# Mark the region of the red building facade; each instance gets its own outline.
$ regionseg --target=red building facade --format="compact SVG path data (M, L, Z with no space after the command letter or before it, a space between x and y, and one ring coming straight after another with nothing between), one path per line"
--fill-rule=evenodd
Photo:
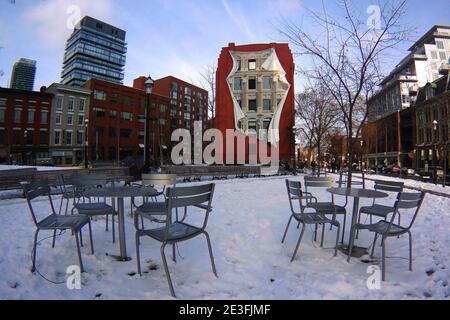
M246 142L245 158L249 161L249 143L256 143L259 147L262 143L267 146L270 153L276 150L281 161L289 161L294 157L295 143L293 130L295 114L294 101L294 63L292 53L288 45L284 43L276 43L237 45L231 43L226 47L222 48L218 61L218 66L216 76L216 98L215 123L216 128L220 130L225 138L227 129L235 130L237 136L245 136ZM269 130L268 137L260 137L260 129ZM226 152L225 148L223 157L225 162Z
M88 142L89 146L88 159L95 160L115 161L130 157L136 158L143 156L144 139L145 135L144 128L145 118L146 94L144 90L139 89L95 79L90 79L84 86L93 91L90 100L88 134ZM152 161L159 161L161 157L167 156L168 150L162 147L170 145L169 97L153 93L150 98L151 104L149 111L149 140L150 150L149 154Z
M51 106L53 95L49 93L0 88L0 162L27 164L32 165L37 163L41 160L49 158L49 137Z

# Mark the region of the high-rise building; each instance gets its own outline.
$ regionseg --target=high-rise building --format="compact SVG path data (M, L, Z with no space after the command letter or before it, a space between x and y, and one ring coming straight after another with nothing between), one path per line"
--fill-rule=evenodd
M216 102L215 125L225 136L228 129L234 130L239 135L246 136L246 161L250 157L250 152L249 144L266 144L270 150L278 150L280 160L289 161L294 157L295 139L293 131L295 110L294 105L294 63L292 53L288 45L284 43L276 43L237 45L232 43L223 48L218 61L218 67L216 75Z
M66 43L65 53L63 63L63 68L61 76L61 82L68 85L81 86L89 79L97 79L120 84L123 84L127 47L125 40L126 32L116 27L96 19L86 16L76 25L72 34Z
M14 89L30 91L33 91L36 69L36 61L28 59L22 58L14 64L12 71L9 88Z

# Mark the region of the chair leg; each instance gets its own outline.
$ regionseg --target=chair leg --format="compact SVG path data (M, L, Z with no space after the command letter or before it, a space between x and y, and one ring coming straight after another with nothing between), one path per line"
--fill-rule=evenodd
M62 211L63 201L64 201L64 197L62 194L59 208L58 215L61 215Z
M80 228L80 236L79 240L80 238L80 244L82 248L84 246L83 241L82 231Z
M372 248L370 258L373 258L375 249L376 243L378 237L378 233L375 233L374 240L372 246Z
M302 230L297 243L296 247L294 251L294 253L292 257L291 262L293 262L295 258L301 241L304 234L305 228L306 226L303 222Z
M300 228L300 223L301 225L300 221L297 226L297 230L298 229Z
M115 222L114 215L115 215L113 211L112 215L112 219L111 217L112 223L112 242L115 243Z
M91 249L91 253L94 254L94 250L93 237L92 228L90 218L88 224L89 230L89 234Z
M70 203L70 198L67 198L66 200L65 215L67 215L68 211L69 201Z
M335 250L334 257L338 256L337 255L338 246L339 242L340 230L340 225L337 225L337 232L336 241Z
M140 236L138 231L137 230L135 234L136 250L136 256L137 266L138 274L141 275L142 275L141 271L140 254Z
M176 259L176 245L175 242L172 246L172 258L175 263L177 262Z
M106 232L110 231L109 230L108 222L109 220L109 214L107 214L106 217Z
M74 232L75 234L77 248L79 263L80 268L81 272L84 272L84 268L82 262L81 252L80 247L80 241L79 237L78 232Z
M38 236L40 230L38 228L35 232L33 248L32 263L31 272L33 272L34 273L36 269L35 267L36 263L37 244L37 240Z
M386 265L385 259L386 255L386 240L384 236L382 238L382 281L385 281Z
M315 227L314 236L314 241L317 241L317 236L318 226L316 223Z
M54 230L53 239L52 244L52 248L55 248L56 238L56 236L57 230Z
M360 224L361 222L361 212L359 212L358 215L358 219L357 223ZM357 229L356 232L356 239L359 239L359 229Z
M324 238L326 225L324 224L323 223L322 228L321 242L320 247L324 248L323 247L324 243Z
M210 257L212 269L215 276L218 277L218 276L214 260L213 251L212 253L212 248L209 235L206 231L203 231L203 232L205 235L207 241L208 249Z
M164 251L166 244L167 243L163 243L161 247L161 254L165 271L167 280L168 280L169 287L171 294L175 299L176 297L175 292L173 286L169 270L167 264L167 262Z
M344 242L345 233L346 223L346 216L348 215L344 214L343 222L342 233L341 243L343 244Z
M410 231L408 231L409 241L409 271L413 271L412 266L412 257L413 259L412 254L412 235Z
M289 227L293 217L293 215L290 216L292 217L290 217L284 233L281 243L284 243Z

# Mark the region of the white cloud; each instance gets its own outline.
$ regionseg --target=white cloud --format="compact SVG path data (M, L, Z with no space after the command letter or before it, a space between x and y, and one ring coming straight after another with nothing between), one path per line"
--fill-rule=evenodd
M73 26L78 17L82 17L86 15L90 15L101 20L105 19L107 20L111 18L113 6L109 0L98 0L94 1L88 0L48 0L40 2L35 6L23 13L23 20L27 26L28 30L32 32L35 40L50 48L57 48L63 46L68 37L74 29L68 28Z

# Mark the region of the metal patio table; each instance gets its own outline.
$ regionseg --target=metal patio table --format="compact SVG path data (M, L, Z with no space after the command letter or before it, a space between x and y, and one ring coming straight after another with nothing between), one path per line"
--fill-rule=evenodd
M120 261L129 261L132 259L127 256L126 245L126 241L124 219L124 198L141 197L150 197L157 194L157 190L151 187L136 187L114 186L110 186L112 187L107 187L91 189L84 192L82 196L89 197L97 197L101 198L103 197L108 198L117 199L118 227L119 238L120 248L120 255L115 257Z
M354 188L330 188L326 190L334 195L349 197L354 197L352 216L351 230L350 233L349 244L340 246L339 249L343 253L348 255L347 261L349 262L351 256L359 258L367 253L367 248L354 247L354 243L356 228L355 229L358 218L359 210L359 202L360 198L368 198L373 199L380 198L384 198L388 197L388 194L379 191L373 190Z

